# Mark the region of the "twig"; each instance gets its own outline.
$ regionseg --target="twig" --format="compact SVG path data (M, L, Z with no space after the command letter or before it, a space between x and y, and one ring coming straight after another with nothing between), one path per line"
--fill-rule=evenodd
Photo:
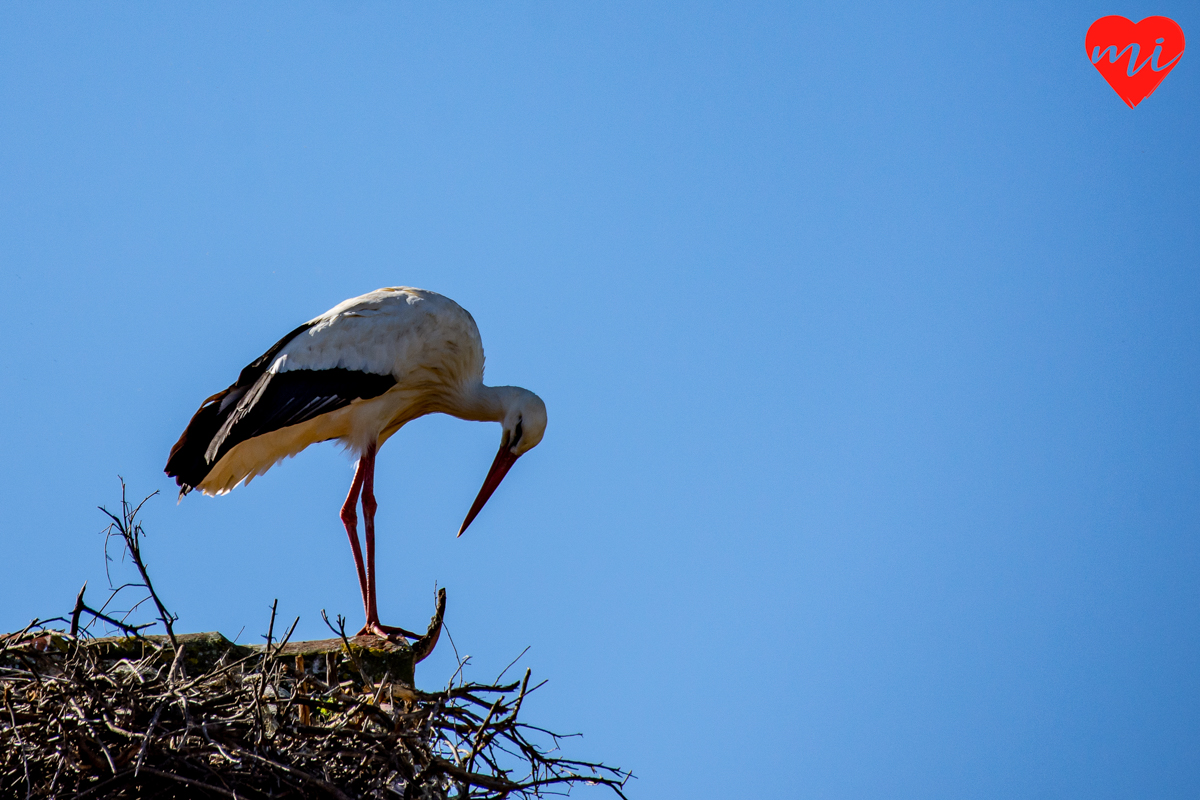
M322 617L326 624L334 633L339 635L343 642L344 648L359 674L365 684L369 684L370 682L360 660L351 645L345 631L345 618L340 615L337 616L337 628L330 622L324 608L321 612Z
M496 682L498 683L512 666L516 664L529 650L531 646L526 646L518 656L512 660L496 678Z
M268 631L266 635L266 650L269 651L273 640L273 630L276 617L278 600L277 598L272 601L271 614Z
M168 612L154 588L141 555L139 538L144 535L140 522L136 522L136 517L145 503L151 498L158 494L157 490L144 498L136 507L131 507L126 498L126 485L123 478L120 478L122 490L121 503L121 517L116 516L101 505L100 510L112 520L108 535L111 536L114 528L120 535L143 580L143 584L154 601L173 648L178 647L172 624L178 618Z
M432 652L437 643L442 629L446 605L446 592L444 587L438 589L434 615L431 619L426 634L412 644L414 664L422 661Z
M79 612L86 612L96 619L98 619L116 627L126 634L141 638L140 631L148 627L152 627L155 623L149 623L138 625L129 625L121 621L117 620L91 608L84 604L78 604L75 612L73 612L73 619Z
M86 580L77 596L75 607L71 617L71 622L70 635L73 637L78 635L79 617L84 608L83 600L85 591L87 587Z
M136 778L142 766L144 757L151 741L155 730L166 704L164 702L160 702L155 711L147 730L137 757L133 773Z

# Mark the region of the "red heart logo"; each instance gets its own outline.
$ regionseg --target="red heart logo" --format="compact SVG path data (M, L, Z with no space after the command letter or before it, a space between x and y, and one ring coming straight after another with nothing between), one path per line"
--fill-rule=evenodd
M1085 43L1089 59L1120 97L1132 108L1151 94L1174 67L1184 51L1185 42L1182 30L1172 19L1161 16L1146 17L1136 24L1124 17L1114 15L1097 19L1087 31Z

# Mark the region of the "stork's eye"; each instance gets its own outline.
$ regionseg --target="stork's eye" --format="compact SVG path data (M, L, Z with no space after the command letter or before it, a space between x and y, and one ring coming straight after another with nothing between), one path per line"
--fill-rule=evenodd
M520 442L523 432L521 419L519 419L514 429L511 439L510 447L516 447Z

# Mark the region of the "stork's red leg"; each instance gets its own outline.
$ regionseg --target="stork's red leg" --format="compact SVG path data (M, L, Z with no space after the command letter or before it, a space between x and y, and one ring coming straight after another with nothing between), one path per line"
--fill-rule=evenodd
M376 588L374 520L377 504L373 492L375 458L377 446L372 442L360 458L360 463L364 468L364 477L362 485L362 506L364 514L364 529L366 548L366 577L367 629L380 628L377 607Z
M357 531L357 517L355 509L364 481L365 472L364 465L365 455L358 463L349 493L340 513L340 517L344 524L348 535L354 558L364 605L364 610L369 619L370 613L368 583Z
M373 634L384 637L400 634L416 640L420 636L401 628L382 625L379 620L377 606L375 557L375 514L377 505L373 490L375 461L377 445L372 444L364 452L360 459L356 482L361 474L361 498L364 520L364 532L366 547L366 562L364 590L364 603L366 610L366 623L358 635Z

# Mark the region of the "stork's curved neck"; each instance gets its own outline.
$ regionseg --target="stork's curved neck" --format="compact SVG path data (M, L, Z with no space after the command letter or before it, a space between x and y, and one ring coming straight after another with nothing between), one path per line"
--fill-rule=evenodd
M463 391L458 399L456 406L452 411L453 415L465 420L478 421L503 422L509 409L516 404L523 395L528 394L528 390L519 387L505 386L492 387L480 383Z

